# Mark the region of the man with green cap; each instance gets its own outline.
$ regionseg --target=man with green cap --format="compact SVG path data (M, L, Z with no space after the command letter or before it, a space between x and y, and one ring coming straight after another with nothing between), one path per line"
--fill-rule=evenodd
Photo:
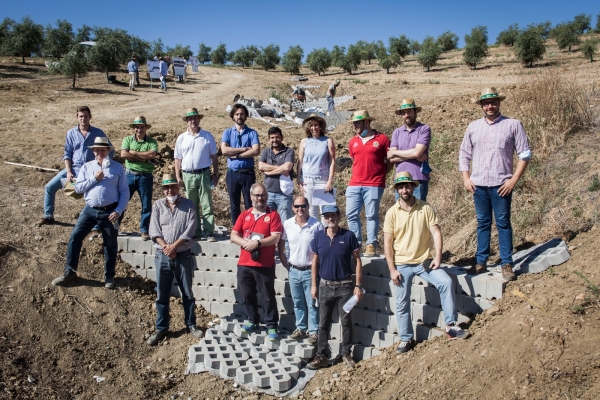
M137 116L129 126L134 129L134 134L123 139L120 155L125 161L130 197L131 198L137 190L141 201L142 208L141 212L140 225L141 239L145 241L149 239L149 234L148 234L152 204L152 200L154 161L158 151L158 146L157 141L147 135L147 130L152 126L146 122L145 116ZM124 212L120 218L119 223L123 220Z

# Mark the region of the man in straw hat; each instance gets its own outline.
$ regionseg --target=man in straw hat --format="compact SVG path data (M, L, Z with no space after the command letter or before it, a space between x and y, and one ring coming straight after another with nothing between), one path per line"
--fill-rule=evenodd
M418 186L415 190L413 194L416 198L425 201L428 193L429 174L430 170L428 162L428 151L431 140L431 131L429 126L417 121L417 115L423 108L416 106L414 99L403 99L399 109L395 111L395 115L400 115L404 121L404 125L394 130L392 137L390 149L388 152L388 160L396 165L396 172L405 171L410 172L413 178L419 182ZM398 195L395 191L395 198L398 199Z
M157 141L147 135L147 130L152 126L146 122L145 116L137 116L129 126L134 129L134 134L123 139L120 155L125 161L130 199L137 190L141 201L141 210L140 227L141 239L145 241L149 239L149 228L152 203L152 197L154 162L158 149ZM120 217L119 224L123 220L124 212Z
M202 238L202 229L208 241L214 242L214 215L211 186L218 184L218 163L216 142L214 136L200 127L200 121L204 116L195 108L189 108L183 118L184 122L187 122L188 127L186 131L179 135L176 142L174 154L175 162L175 171L178 182L183 183L185 188L186 197L196 204L196 225L194 237ZM202 211L202 221L200 217L200 207ZM211 175L211 164L214 172Z
M470 274L478 274L487 271L486 264L490 251L491 224L493 211L497 228L503 279L512 281L516 278L512 269L513 237L510 216L512 191L525 170L532 156L527 136L520 121L503 116L500 112L500 104L507 96L500 95L494 87L484 89L475 103L481 106L484 117L469 124L460 148L459 159L459 169L462 173L465 189L473 195L478 224L477 233L477 241L476 264L466 271ZM513 174L513 157L516 152L518 159L516 168Z
M254 168L254 157L260 155L260 145L258 134L255 130L248 127L245 122L249 116L248 108L241 104L235 104L230 112L230 116L235 123L233 127L226 129L223 133L221 141L221 150L223 155L227 157L227 166L226 183L230 201L232 224L235 224L241 212L241 196L243 196L246 211L252 206L252 200L250 194L250 187L255 183L256 179Z
M65 166L45 187L44 204L44 213L43 217L37 224L37 226L45 225L54 223L55 197L56 192L62 188L62 184L61 180L66 178L69 182L75 180L83 164L94 159L94 154L90 147L98 137L106 137L105 133L100 129L90 125L92 116L89 107L85 106L79 106L76 110L76 116L78 121L78 125L67 131L66 136L63 159ZM98 231L100 227L95 227Z
M192 289L194 265L191 251L193 234L196 228L196 207L192 201L180 196L180 186L176 177L171 174L164 174L162 181L163 192L166 197L156 201L153 205L150 226L150 235L156 249L155 260L157 292L156 308L157 312L155 331L147 340L148 345L155 346L169 331L169 305L173 282L175 278L181 294L184 312L184 321L189 332L198 339L203 337L203 332L196 327L195 300Z
M115 226L126 207L129 199L129 189L125 170L121 164L110 160L109 153L113 148L107 137L97 137L91 147L96 158L84 164L79 172L75 185L76 193L84 193L85 205L71 233L68 246L64 274L52 281L52 285L63 285L76 279L79 260L82 243L85 237L96 224L100 227L103 239L105 259L105 287L111 289L115 287L114 275L117 256L117 241L118 231Z
M326 95L326 99L328 103L328 112L332 112L335 111L335 105L334 100L337 88L340 84L340 80L336 79L328 88L327 94Z
M441 303L445 318L447 336L451 339L463 339L469 336L468 332L461 329L457 324L458 317L455 305L455 297L451 278L440 268L441 264L443 244L442 236L435 211L429 204L416 198L413 193L420 183L408 172L402 171L395 175L394 188L400 198L386 213L384 224L384 251L391 278L395 286L396 316L401 341L396 350L397 355L412 350L413 328L410 313L411 303L410 299L413 276L418 276L435 286L440 292ZM430 251L432 238L435 252L432 256Z
M356 235L358 242L362 244L362 228L360 218L361 210L364 204L365 211L367 238L364 256L369 257L376 257L377 238L380 222L379 213L380 203L385 187L385 181L386 175L393 165L385 160L391 143L386 135L376 131L371 126L371 121L376 120L365 110L358 110L353 113L350 121L356 134L349 142L349 154L353 161L352 174L346 190L346 212L349 229Z

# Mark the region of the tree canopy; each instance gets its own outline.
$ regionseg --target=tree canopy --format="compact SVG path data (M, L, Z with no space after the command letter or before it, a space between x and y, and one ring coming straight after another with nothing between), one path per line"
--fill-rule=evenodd
M313 51L307 55L306 62L308 68L319 75L320 75L327 71L332 65L332 58L330 53L325 47L320 49L313 49Z
M504 45L510 47L514 46L520 32L518 24L512 24L505 30L500 32L496 40L496 44L500 45Z
M214 65L224 65L227 60L227 52L226 45L222 43L220 43L210 54L211 63Z
M447 52L458 48L459 37L455 33L450 31L446 31L439 36L436 41L441 48L443 52Z
M389 37L389 49L391 54L396 54L400 59L406 57L410 52L411 45L411 41L406 35L402 35L398 38L394 37Z
M555 39L560 50L565 50L566 48L570 52L572 47L580 44L579 34L577 33L577 29L576 25L572 22L568 22L566 23L562 23L556 26L551 32L551 36Z
M528 65L529 67L533 66L533 62L543 59L546 49L543 36L544 31L540 27L539 25L531 25L520 34L517 40L515 48L516 56L520 59L522 63Z
M197 54L198 61L203 64L211 61L210 54L212 48L208 46L207 47L204 43L200 43L199 48Z
M260 66L266 70L271 69L275 69L278 64L279 64L280 60L279 51L280 53L280 47L274 44L270 44L265 47L261 47L260 53L256 59L256 64Z
M427 68L428 73L431 67L436 65L442 52L441 48L436 42L433 37L427 36L423 41L420 47L420 51L417 56L417 60L423 67Z
M43 46L43 53L47 56L51 55L53 57L59 59L69 51L75 39L71 24L65 20L57 20L55 29L50 25L48 25L45 30L45 34Z
M281 62L285 70L293 74L300 74L300 67L302 64L302 59L304 55L304 52L301 46L297 45L298 46L291 46L288 50L283 56Z
M466 44L464 49L463 58L466 64L470 66L471 68L476 69L477 64L480 64L483 59L488 56L487 31L487 27L479 26L473 28L470 35L465 35L464 39Z
M597 53L597 49L598 41L596 38L587 38L583 43L581 47L581 50L585 57L590 59L590 62L594 62L593 56Z
M4 37L1 49L3 54L7 55L18 56L22 58L22 63L25 64L25 57L30 57L34 53L40 54L43 44L44 30L42 25L37 24L28 16L22 18L21 22L16 22L9 18L5 18L2 24L2 30Z

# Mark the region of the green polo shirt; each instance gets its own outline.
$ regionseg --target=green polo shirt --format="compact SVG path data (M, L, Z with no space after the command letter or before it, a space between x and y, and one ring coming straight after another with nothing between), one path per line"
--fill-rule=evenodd
M158 152L158 145L156 140L146 135L143 141L137 141L135 135L124 137L122 144L121 150L131 150L139 152L153 151ZM125 165L128 170L146 173L152 173L154 169L154 164L148 161L139 161L133 162L125 159Z

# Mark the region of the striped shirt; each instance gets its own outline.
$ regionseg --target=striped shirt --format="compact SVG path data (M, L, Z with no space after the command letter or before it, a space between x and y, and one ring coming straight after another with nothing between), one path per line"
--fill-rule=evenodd
M162 248L156 242L156 238L163 238L168 245L176 242L179 238L186 241L176 249L177 253L190 249L193 244L192 240L196 227L196 214L194 202L183 197L179 197L172 211L166 198L161 199L156 201L153 205L149 230L149 234L156 248Z
M514 154L516 153L520 159L527 161L531 160L531 152L527 136L520 121L500 115L490 124L485 117L471 122L467 129L460 148L459 157L459 171L471 171L471 180L477 186L492 187L499 186L512 177L513 171Z

